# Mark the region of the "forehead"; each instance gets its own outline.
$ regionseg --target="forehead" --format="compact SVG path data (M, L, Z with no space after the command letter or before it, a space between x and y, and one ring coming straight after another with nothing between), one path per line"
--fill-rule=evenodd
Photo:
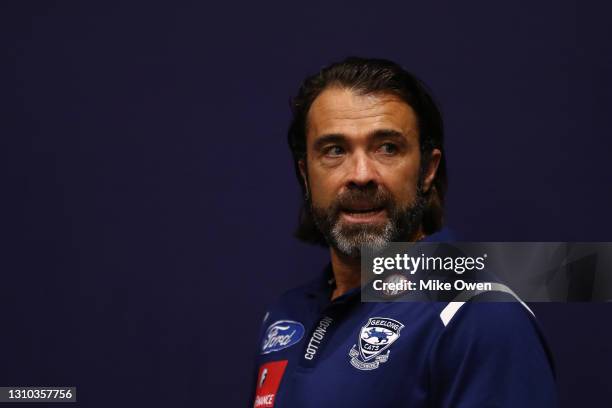
M343 134L349 136L362 136L378 129L386 129L395 130L405 135L417 132L417 118L412 108L398 97L392 94L380 93L362 95L347 88L332 87L324 90L314 101L308 113L308 123L307 136L311 138L327 134Z

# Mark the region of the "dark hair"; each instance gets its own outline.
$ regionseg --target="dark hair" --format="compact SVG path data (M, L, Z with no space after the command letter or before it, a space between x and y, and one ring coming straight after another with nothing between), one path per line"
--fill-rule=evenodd
M422 169L426 168L433 148L439 149L442 153L436 176L429 191L425 193L426 205L422 221L424 233L428 235L438 231L443 226L444 202L447 185L447 176L443 142L443 123L440 111L426 87L419 79L395 63L384 59L368 59L356 57L349 57L343 61L329 65L316 74L305 79L299 89L297 96L290 101L293 116L288 132L288 140L294 162L295 172L303 192L305 195L304 185L298 164L299 160L306 158L306 133L308 112L315 99L328 87L336 86L350 89L363 94L385 93L397 96L409 105L416 114L419 133L419 142L422 159ZM303 205L300 214L299 224L295 234L302 241L327 245L323 236L314 224L308 205Z

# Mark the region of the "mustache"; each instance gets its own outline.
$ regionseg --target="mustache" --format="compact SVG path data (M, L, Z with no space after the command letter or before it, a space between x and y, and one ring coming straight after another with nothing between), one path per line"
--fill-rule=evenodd
M331 207L332 213L336 214L342 210L351 209L386 209L391 207L393 202L391 195L387 190L380 188L373 189L369 188L367 189L351 189L339 194L332 204Z

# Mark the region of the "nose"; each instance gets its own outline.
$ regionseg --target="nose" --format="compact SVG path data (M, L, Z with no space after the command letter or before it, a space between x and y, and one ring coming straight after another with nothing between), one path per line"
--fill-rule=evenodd
M377 184L378 174L375 164L365 153L360 153L356 152L351 159L349 172L347 183L348 187L361 188Z

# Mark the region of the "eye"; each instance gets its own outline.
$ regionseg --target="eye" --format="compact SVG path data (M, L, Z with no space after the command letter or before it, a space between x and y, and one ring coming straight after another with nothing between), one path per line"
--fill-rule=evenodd
M380 146L379 151L384 154L388 155L392 155L398 152L398 148L395 144L391 143L385 143Z
M345 151L342 147L337 145L327 147L324 151L324 154L329 157L338 157L345 153Z

